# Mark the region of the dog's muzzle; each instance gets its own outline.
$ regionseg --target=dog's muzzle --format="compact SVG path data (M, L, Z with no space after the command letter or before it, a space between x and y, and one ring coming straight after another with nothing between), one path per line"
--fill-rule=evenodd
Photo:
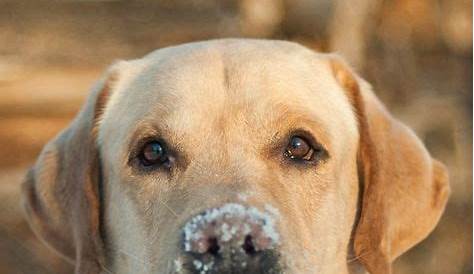
M281 268L279 262L278 246L280 237L276 229L275 220L279 215L274 212L263 212L253 207L246 207L240 204L226 204L222 207L210 209L190 219L183 227L183 240L182 247L184 255L175 261L176 273L281 273Z

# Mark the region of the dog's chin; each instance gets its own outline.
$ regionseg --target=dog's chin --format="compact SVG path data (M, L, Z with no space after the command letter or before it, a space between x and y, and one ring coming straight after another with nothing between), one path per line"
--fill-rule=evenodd
M172 273L177 274L224 274L228 273L243 274L279 274L284 273L280 255L276 250L269 251L257 252L248 258L237 250L224 257L218 254L214 256L207 254L188 254L181 256L174 261L174 269Z

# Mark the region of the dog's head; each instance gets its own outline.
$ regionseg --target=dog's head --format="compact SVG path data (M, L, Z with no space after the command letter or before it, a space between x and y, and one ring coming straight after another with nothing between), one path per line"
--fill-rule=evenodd
M416 136L405 126L391 117L364 81L359 78L336 56L316 53L292 43L275 41L241 40L219 40L161 49L141 59L114 64L94 89L84 107L70 126L45 147L23 186L28 219L35 232L47 243L75 264L77 273L345 273L361 265L371 273L390 273L391 261L427 236L437 222L445 206L449 191L447 173L443 165L432 159Z

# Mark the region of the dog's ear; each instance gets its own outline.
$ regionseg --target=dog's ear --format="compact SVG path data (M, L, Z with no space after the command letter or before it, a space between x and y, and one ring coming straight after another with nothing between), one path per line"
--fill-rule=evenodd
M431 158L422 143L410 129L392 117L373 93L370 87L366 82L359 78L340 60L332 55L329 62L335 78L345 91L352 105L358 119L360 136L358 158L359 177L362 183L361 210L354 237L354 250L359 260L371 274L391 274L391 264L397 257L422 240L431 232L437 223L444 209L450 192L447 171L443 164Z
M102 268L103 253L99 227L100 211L98 184L100 177L100 169L95 135L97 123L104 109L106 102L112 91L112 87L117 80L124 62L119 62L110 68L104 77L96 84L83 107L70 126L44 147L37 161L28 173L22 187L23 195L23 202L29 224L37 236L75 265L75 273L100 273Z

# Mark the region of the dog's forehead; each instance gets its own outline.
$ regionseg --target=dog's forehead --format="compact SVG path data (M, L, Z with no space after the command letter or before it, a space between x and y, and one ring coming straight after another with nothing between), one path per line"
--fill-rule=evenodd
M310 116L330 129L345 128L346 131L356 131L354 119L349 102L333 77L326 58L294 43L271 41L245 40L222 40L207 42L195 43L159 50L150 54L139 60L130 62L121 74L119 82L107 105L103 121L120 119L121 124L133 126L139 121L157 118L169 128L181 134L194 134L210 128L215 124L227 123L239 131L239 123L248 130L255 126L260 131L266 128L264 125L284 120L286 116Z

